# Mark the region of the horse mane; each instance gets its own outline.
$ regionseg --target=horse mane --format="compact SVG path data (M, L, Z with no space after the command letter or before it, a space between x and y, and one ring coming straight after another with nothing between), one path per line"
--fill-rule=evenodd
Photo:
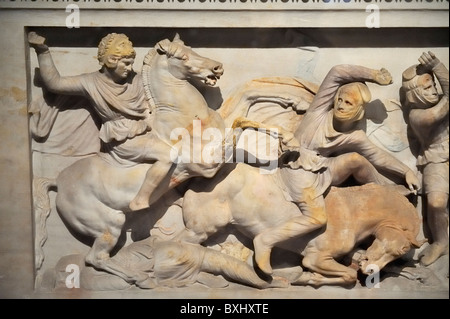
M157 104L155 100L155 96L152 91L150 80L150 75L154 68L155 61L158 56L162 53L169 57L175 57L179 58L183 55L179 50L180 44L184 44L180 39L176 37L172 42L167 39L162 40L157 43L154 48L150 49L146 56L144 58L142 70L142 76L144 88L144 92L147 99L150 105L150 111L152 112L157 108Z
M152 71L154 63L155 60L158 55L156 47L151 49L150 49L146 56L144 58L142 70L141 74L142 74L143 83L145 95L149 103L150 107L150 110L152 113L154 109L155 111L156 105L154 95L152 92L150 83L150 79L149 79L151 71Z

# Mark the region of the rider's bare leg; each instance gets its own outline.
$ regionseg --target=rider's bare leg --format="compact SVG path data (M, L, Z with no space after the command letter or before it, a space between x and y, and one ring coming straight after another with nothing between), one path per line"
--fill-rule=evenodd
M327 220L323 196L311 199L308 194L304 194L305 199L303 199L298 203L303 215L296 216L288 221L276 227L270 228L259 234L253 240L255 255L255 260L259 268L266 274L272 274L272 269L270 263L271 250L276 244L295 237L301 236L321 227L326 224Z
M201 267L202 271L218 275L224 275L236 281L258 288L281 287L288 287L290 283L285 279L280 277L274 278L268 283L259 277L251 266L245 262L221 252L213 250L213 249L200 246L198 247L205 252Z
M153 193L167 175L172 167L172 163L163 161L156 161L150 168L147 172L145 179L138 193L134 199L129 203L129 208L134 211L144 209L149 207L150 198Z

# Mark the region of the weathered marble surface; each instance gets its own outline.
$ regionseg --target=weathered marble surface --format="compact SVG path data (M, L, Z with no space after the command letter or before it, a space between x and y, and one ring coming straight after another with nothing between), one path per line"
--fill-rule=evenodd
M9 112L4 112L5 121L2 150L2 156L9 165L5 170L2 163L2 178L16 181L13 185L1 187L5 200L2 204L2 250L7 252L2 262L6 265L17 263L23 265L14 271L14 276L9 271L3 281L6 287L15 287L4 295L51 297L56 293L46 288L33 291L34 283L31 240L12 243L12 234L32 233L30 184L31 168L36 172L52 175L73 160L49 154L33 154L33 166L28 161L30 149L26 147L17 149L17 145L28 145L28 132L18 131L17 124L24 129L28 126L26 113L29 105L25 95L30 94L30 102L39 90L34 86L26 93L24 46L14 39L24 39L17 25L25 24L22 13L14 13L2 19L13 30L3 43L11 43L8 57L12 63L2 66L2 79L7 73L2 96L2 103ZM398 57L393 57L389 48L358 48L356 44L354 48L322 48L311 51L295 49L254 49L204 48L196 51L225 63L229 66L220 83L222 97L228 96L234 87L254 78L273 75L292 76L303 76L309 80L320 81L332 65L348 62L376 67L382 65L390 70L394 76L394 84L387 90L378 91L376 87L371 88L374 96L381 97L388 112L394 116L400 115L397 105L399 83L401 83L401 72L417 60L423 50L431 50L448 62L448 48L397 48ZM445 272L445 265L449 261L442 258L443 268L440 263L432 267L435 271L432 275L422 274L427 280L419 279L414 281L386 276L380 289L368 290L358 285L350 292L345 292L357 298L397 297L402 296L439 297L448 297L448 276ZM270 290L262 291L230 283L228 290L219 289L213 294L233 298L245 297L294 298L300 293L315 298L321 298L325 295L336 298L342 294L338 287L323 287L316 290L306 287L291 287L284 291L276 290L276 297ZM73 239L56 214L52 213L48 221L49 238L44 248L47 257L44 266L51 270L61 257L61 244L64 240L68 255L86 252L86 247ZM174 298L185 296L186 292L192 292L197 297L210 297L212 293L199 285L179 289L175 291L158 288L143 292L132 287L120 292L107 292L79 291L76 295L62 287L57 288L57 294L64 297L109 296L113 298L126 296L146 298L156 294L161 297ZM76 74L96 69L96 61L89 58L95 55L95 48L61 48L56 51L57 63L62 74ZM389 146L383 143L383 134L400 126L383 122L383 108L377 108L377 114L369 114L376 119L368 125L368 132L381 146L398 151L397 155L413 168L414 163L402 141ZM179 207L171 206L169 215L158 223L163 234L169 234L174 230L170 227L182 216ZM33 17L27 25L43 24L44 14ZM217 106L216 92L206 92L207 99ZM147 50L144 46L138 49L137 66ZM34 58L30 53L31 65L29 75L36 65ZM73 61L81 59L87 63L74 65ZM372 60L375 52L387 53L378 55L376 61ZM44 278L43 283L51 282L50 277ZM285 64L285 60L293 60L292 65ZM244 67L249 70L244 74L240 72ZM40 165L48 160L52 165ZM14 232L20 221L20 231ZM54 18L48 22L58 25ZM105 21L113 18L102 15ZM410 277L420 277L415 272ZM40 273L38 277L38 286L41 282ZM13 155L10 149L16 149ZM242 52L247 57L242 59Z

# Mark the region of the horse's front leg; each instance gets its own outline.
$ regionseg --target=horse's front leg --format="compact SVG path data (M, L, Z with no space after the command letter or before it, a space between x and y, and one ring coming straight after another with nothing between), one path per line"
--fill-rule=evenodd
M125 220L125 215L120 211L110 212L108 223L102 232L96 237L92 246L85 259L86 263L97 269L105 271L120 277L126 281L142 288L152 288L155 286L149 277L145 272L125 268L119 263L111 258L110 253L116 245L120 237Z
M232 214L227 203L228 198L228 194L221 194L214 191L210 193L195 193L194 191L188 190L185 194L182 207L183 215L183 219L185 224L185 228L176 238L177 241L181 241L198 244L202 243L208 238L230 223L232 219Z
M314 272L319 274L304 274L304 276L300 277L298 281L291 284L309 284L317 286L325 284L342 285L351 285L356 283L357 279L357 271L354 269L343 265L339 263L328 253L314 250L307 251L303 261L303 266ZM325 277L327 276L331 276L335 278ZM310 275L310 279L306 277Z
M312 286L317 287L324 285L345 285L348 283L341 277L328 277L316 272L312 272L304 271L301 276L294 281L291 282L291 285L308 285Z

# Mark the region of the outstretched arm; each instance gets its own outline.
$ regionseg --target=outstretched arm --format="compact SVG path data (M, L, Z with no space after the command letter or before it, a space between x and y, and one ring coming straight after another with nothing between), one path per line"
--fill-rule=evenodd
M28 33L28 41L30 46L34 48L37 54L41 77L47 89L56 94L84 95L85 92L80 80L80 76L66 77L61 77L55 66L48 47L45 43L45 38L33 32Z
M343 64L335 66L331 69L320 86L319 90L310 106L310 110L323 107L332 108L334 98L336 93L340 86L353 82L369 82L376 83L380 85L388 85L392 83L392 76L387 70L383 68L379 70L371 69L363 66Z
M421 184L414 171L412 171L409 167L393 156L372 143L363 131L357 130L352 133L347 135L345 140L341 142L340 150L345 150L349 152L357 152L362 155L372 163L378 170L385 171L398 176L404 177L406 183L411 191L415 191L421 188Z

